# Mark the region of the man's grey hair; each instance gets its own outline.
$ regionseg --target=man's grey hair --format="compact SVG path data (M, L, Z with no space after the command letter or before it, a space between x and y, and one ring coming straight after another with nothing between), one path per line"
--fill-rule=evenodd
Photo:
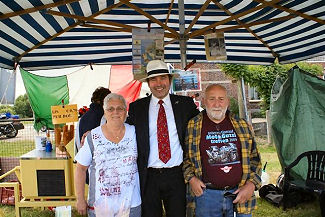
M211 90L209 89L211 89L216 87L222 89L226 92L226 96L228 97L228 92L226 88L222 85L218 84L210 84L205 90L204 94L205 96L207 92Z
M104 110L107 109L108 102L112 99L116 99L120 100L123 104L124 109L128 108L127 107L126 101L124 97L121 95L115 93L111 93L107 95L104 99L103 104L103 108Z

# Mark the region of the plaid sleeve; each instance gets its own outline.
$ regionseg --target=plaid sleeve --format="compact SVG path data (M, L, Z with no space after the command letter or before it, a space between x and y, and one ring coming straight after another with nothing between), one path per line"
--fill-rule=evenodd
M251 142L250 159L250 179L249 179L255 186L255 187L257 191L261 186L261 176L262 168L260 155L257 148L257 145L254 138L251 135Z
M193 151L190 144L192 144L193 140L194 121L193 119L188 122L186 133L185 142L184 156L183 167L183 169L185 182L188 183L190 179L194 176L195 172L195 169L194 164L191 160L191 159L193 155Z
M238 135L241 141L243 141L245 145L242 146L242 155L243 173L245 173L246 180L242 180L243 184L248 180L252 182L255 185L256 189L260 188L261 184L261 161L257 146L250 127L245 120L241 119L233 122L235 128L237 128Z
M253 136L252 132L249 126L245 120L236 118L231 118L234 127L240 140L242 149L242 162L243 174L242 179L240 183L240 186L244 185L247 181L251 181L255 186L256 190L261 186L261 161L260 156L258 152L256 143ZM248 214L257 207L255 195L254 195L245 203L241 204L237 203L237 209L238 213L244 213Z
M190 179L194 176L195 176L200 179L202 175L201 160L200 151L199 147L201 135L202 121L202 113L200 113L189 121L187 127L185 140L184 159L183 165L184 177L186 183L188 183Z

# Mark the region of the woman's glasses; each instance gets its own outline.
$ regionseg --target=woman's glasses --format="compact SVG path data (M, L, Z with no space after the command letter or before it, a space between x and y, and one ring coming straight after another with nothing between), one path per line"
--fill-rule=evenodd
M117 106L119 107L114 108L116 107L110 107L105 110L109 112L109 113L113 113L115 111L120 112L118 113L126 111L125 110L125 108L123 107Z

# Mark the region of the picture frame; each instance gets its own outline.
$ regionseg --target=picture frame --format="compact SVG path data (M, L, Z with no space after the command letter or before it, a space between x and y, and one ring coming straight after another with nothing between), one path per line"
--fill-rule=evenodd
M206 57L208 61L222 60L226 60L227 58L226 48L225 43L224 33L222 32L217 32L219 33L214 33L208 34L204 36L205 43Z
M173 79L172 86L173 92L192 91L201 91L201 82L200 69L196 68L192 68L194 69L185 70L177 69L172 69L172 73L174 73L179 74Z
M154 60L158 59L164 61L164 29L153 29L149 31L146 29L132 29L132 59L133 71L134 79L140 80L146 76L146 68L147 64L150 60Z

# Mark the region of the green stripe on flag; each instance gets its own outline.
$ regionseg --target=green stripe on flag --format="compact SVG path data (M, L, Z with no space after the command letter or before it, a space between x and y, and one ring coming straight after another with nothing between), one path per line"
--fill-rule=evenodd
M21 68L20 69L21 74L24 84L34 115L35 120L34 125L35 130L39 131L42 126L46 126L48 128L54 128L52 121L51 110L51 106L56 105L60 105L63 99L65 104L69 104L69 94L67 78L66 76L50 77L45 77L32 74Z

